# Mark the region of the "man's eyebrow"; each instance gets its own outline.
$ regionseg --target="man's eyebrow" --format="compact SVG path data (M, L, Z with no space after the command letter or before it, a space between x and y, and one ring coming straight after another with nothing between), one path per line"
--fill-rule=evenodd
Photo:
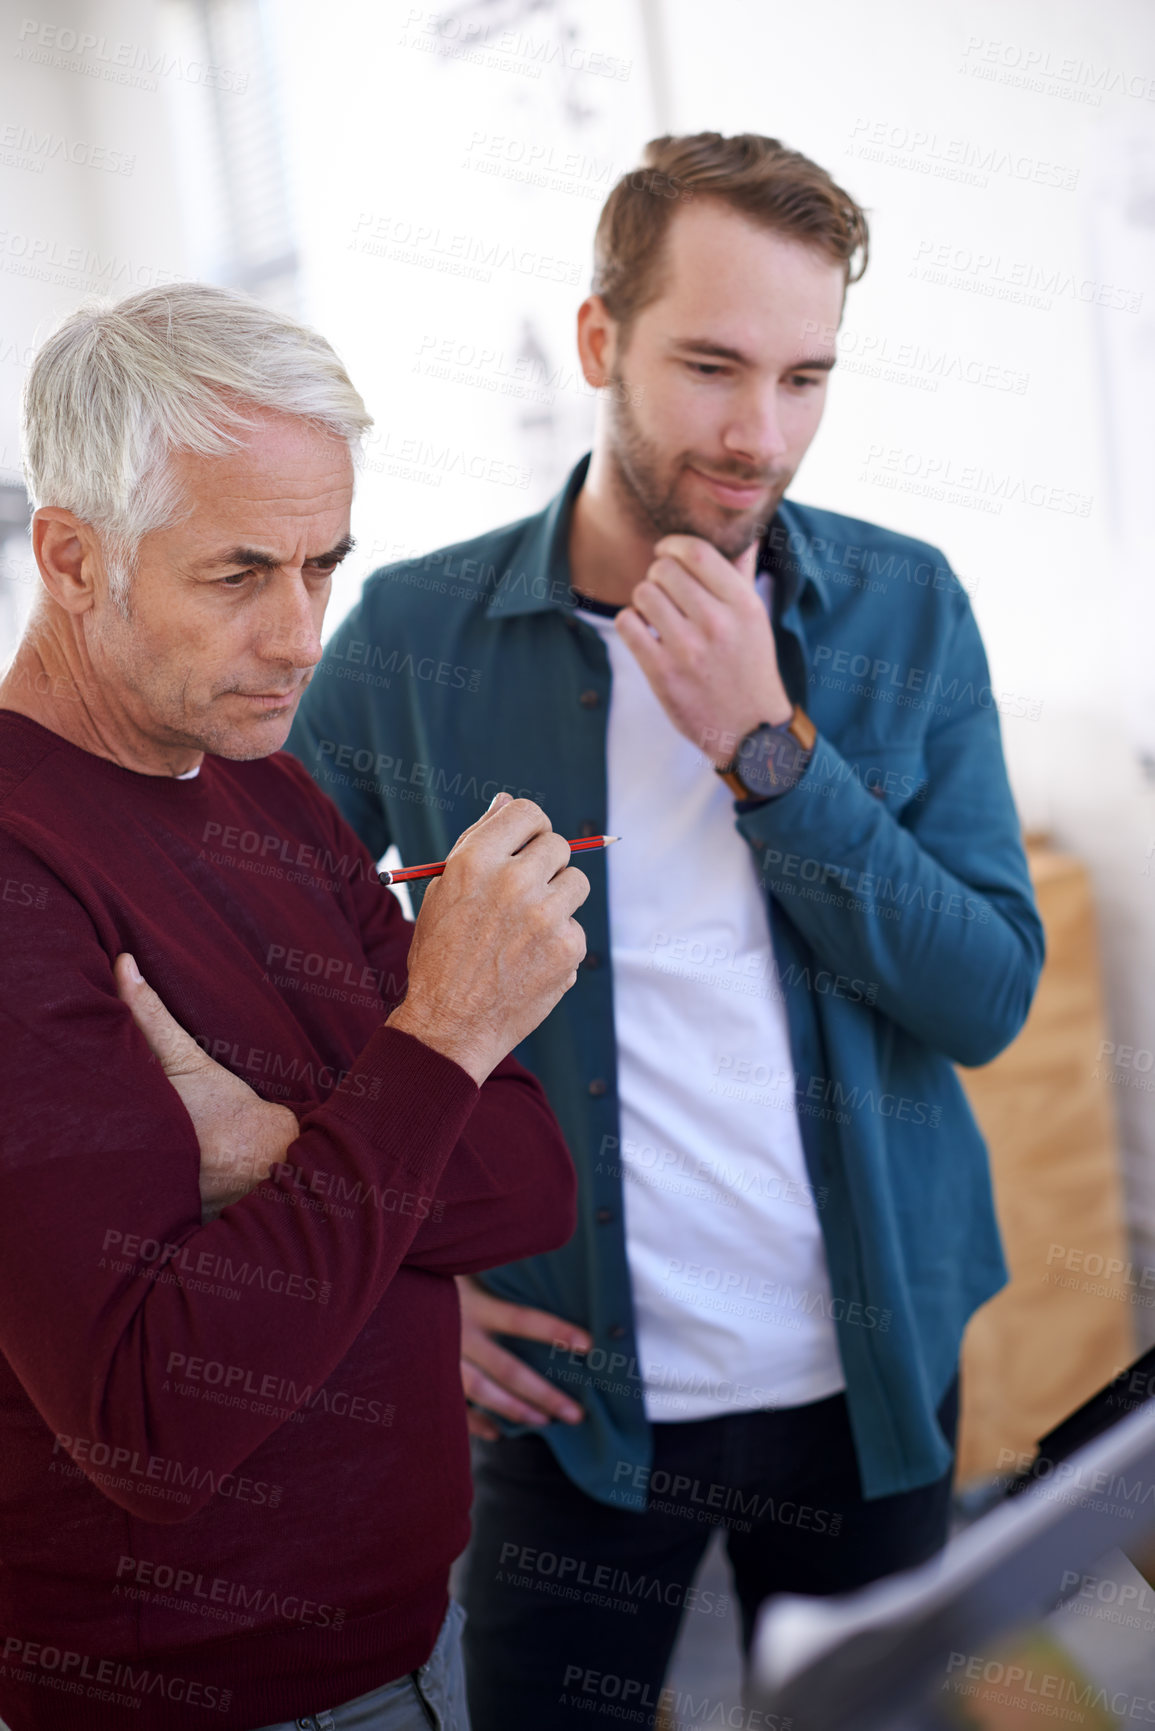
M266 551L244 546L238 546L213 555L201 562L201 568L232 566L261 570L276 570L281 562L278 557ZM330 551L308 557L306 563L310 565L327 565L340 563L356 546L354 536L344 536Z
M673 340L672 349L703 355L707 355L742 365L750 365L750 359L744 352L708 339L687 338ZM784 369L789 372L816 371L830 371L836 363L836 355L827 354L805 358Z
M730 360L739 364L748 364L749 358L741 351L708 339L692 338L673 339L671 347L676 350L710 355L720 359Z

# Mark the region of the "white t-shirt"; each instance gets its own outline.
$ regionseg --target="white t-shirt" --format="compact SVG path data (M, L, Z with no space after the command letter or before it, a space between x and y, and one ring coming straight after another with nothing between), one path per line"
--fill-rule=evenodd
M608 733L608 831L623 838L606 853L626 1237L647 1416L652 1420L684 1420L817 1401L843 1388L823 1240L798 1128L785 1006L773 963L766 909L751 850L735 828L733 796L698 749L674 728L610 617L580 610L608 646L612 678Z

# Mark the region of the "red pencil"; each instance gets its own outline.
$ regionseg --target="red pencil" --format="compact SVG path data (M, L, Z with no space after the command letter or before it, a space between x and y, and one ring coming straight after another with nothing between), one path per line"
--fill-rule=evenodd
M378 872L380 883L387 885L439 876L444 872L446 862L429 864ZM620 839L616 836L600 835L592 837L571 840L568 844L572 853L605 848Z

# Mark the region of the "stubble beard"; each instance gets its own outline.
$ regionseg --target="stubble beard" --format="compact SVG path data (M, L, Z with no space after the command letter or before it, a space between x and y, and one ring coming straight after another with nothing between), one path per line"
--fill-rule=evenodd
M678 489L692 452L680 453L671 467L641 428L631 406L628 386L617 372L611 378L609 454L614 489L641 532L657 540L667 535L684 534L704 538L725 558L733 562L761 539L794 474L777 471L771 479L734 469L723 476L739 485L767 481L767 497L755 510L728 514L719 506L719 515L710 521L694 512L679 496ZM719 471L713 467L708 472L717 476Z

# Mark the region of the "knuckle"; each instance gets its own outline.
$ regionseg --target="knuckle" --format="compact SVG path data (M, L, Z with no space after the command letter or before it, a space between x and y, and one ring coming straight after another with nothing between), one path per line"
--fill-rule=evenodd
M537 881L537 871L532 861L526 859L524 855L517 855L504 863L502 874L502 881L509 899L513 901L524 901L530 898L536 887Z
M532 845L520 849L517 853L503 857L501 867L513 883L519 885L532 881L538 875L535 855Z
M429 904L431 896L435 899L441 885L447 880L451 888L455 885L466 890L476 881L480 871L479 855L470 842L457 844L446 859L444 873L427 881L422 902L422 908Z
M578 906L589 896L591 885L588 875L578 867L569 867L567 875L568 880L567 888L578 896Z
M553 929L550 937L551 959L555 967L566 968L574 964L574 939L570 929L571 923L570 916L563 913Z

